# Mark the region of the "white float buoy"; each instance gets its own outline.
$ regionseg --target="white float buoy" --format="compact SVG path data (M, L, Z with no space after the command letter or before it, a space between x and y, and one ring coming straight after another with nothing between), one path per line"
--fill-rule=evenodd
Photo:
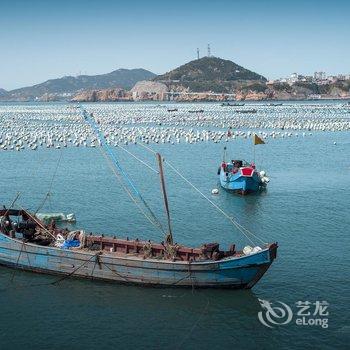
M248 245L244 247L243 250L244 255L248 255L252 253L253 249L251 246Z
M212 189L211 193L214 195L219 194L219 190L217 188L213 188L215 189Z
M270 179L267 177L265 176L261 178L262 183L266 183L266 184L270 182Z

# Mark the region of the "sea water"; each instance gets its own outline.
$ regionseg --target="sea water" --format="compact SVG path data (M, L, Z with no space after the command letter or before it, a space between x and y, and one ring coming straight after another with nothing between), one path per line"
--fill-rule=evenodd
M350 256L349 252L350 200L350 132L315 132L311 135L271 139L256 148L256 163L259 170L265 170L270 180L266 191L259 194L242 197L220 190L219 195L211 196L211 190L218 187L217 171L225 145L230 158L251 160L253 156L250 139L239 138L227 143L210 142L150 145L175 167L216 204L265 242L279 242L278 257L264 276L252 290L200 290L165 288L149 288L91 281L67 279L57 284L49 284L58 278L0 267L0 348L5 349L59 349L65 347L71 349L139 348L160 349L219 349L224 348L259 349L345 349L350 339L349 312ZM47 192L51 193L41 211L75 213L77 217L75 228L122 237L163 240L162 234L148 222L128 198L97 148L68 148L62 149L46 149L0 152L1 203L9 205L18 191L21 195L17 203L34 211L40 206ZM218 242L226 249L232 242L241 247L251 243L231 226L230 222L165 165L165 170L175 242L196 247L205 242ZM165 223L158 176L120 149L113 149L157 216ZM136 144L124 147L155 167L155 156ZM276 317L262 309L259 299L270 302ZM304 312L307 316L300 315L300 305L309 306ZM288 321L289 311L293 317Z

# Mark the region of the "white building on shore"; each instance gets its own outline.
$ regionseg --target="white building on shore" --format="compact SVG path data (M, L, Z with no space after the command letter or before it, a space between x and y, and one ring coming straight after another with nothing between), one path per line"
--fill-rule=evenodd
M292 73L289 77L276 79L274 80L270 80L266 83L269 85L277 83L287 83L291 85L292 85L298 82L304 82L315 83L321 85L322 85L338 81L350 80L350 74L340 74L331 76L327 76L325 72L321 71L317 71L312 75L304 75L296 73Z

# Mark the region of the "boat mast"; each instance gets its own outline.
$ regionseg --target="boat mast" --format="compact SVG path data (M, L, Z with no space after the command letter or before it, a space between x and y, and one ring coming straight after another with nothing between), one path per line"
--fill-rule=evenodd
M168 226L168 233L166 237L166 243L173 245L173 238L171 226L170 214L169 207L166 190L164 175L163 168L163 163L161 155L158 153L156 153L159 168L160 180L161 188L163 196L164 204L167 218Z

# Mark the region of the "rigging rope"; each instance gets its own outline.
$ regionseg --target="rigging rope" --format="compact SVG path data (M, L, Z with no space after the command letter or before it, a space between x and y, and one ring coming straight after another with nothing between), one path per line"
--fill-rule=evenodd
M6 217L9 212L10 208L11 210L12 208L13 207L15 203L18 199L19 198L21 193L19 192L18 191L15 197L10 205L7 209L4 215L2 216L5 217Z
M82 112L84 120L88 122L88 123L92 128L96 135L99 139L101 143L101 144L107 152L110 157L113 161L115 165L118 169L136 194L143 200L141 195L130 178L129 177L125 172L121 166L118 160L114 154L111 150L106 141L104 136L92 118L90 118L85 110L83 108Z
M131 180L121 167L118 160L112 152L107 143L104 137L101 132L92 119L88 117L87 113L84 108L82 112L84 120L86 120L93 129L96 134L100 140L101 144L108 153L111 158L118 169L134 191L138 196L150 212L154 220L152 220L141 210L141 211L150 222L154 224L155 221L160 229L161 224L143 198ZM216 209L230 221L239 232L241 232L254 246L254 241L247 235L250 235L262 243L266 243L250 231L237 222L233 217L228 214L202 192L183 175L172 165L169 161L165 160L165 163L179 176L189 185L205 199ZM122 147L118 145L119 147L152 170L156 172L153 168L127 150ZM157 154L151 148L141 143L137 144L143 147L154 154ZM127 192L137 206L141 209L137 204L137 203L129 191ZM113 167L113 171L119 181L119 176ZM162 227L161 229L163 233L165 233ZM126 190L124 186L122 187Z
M140 211L151 224L157 228L164 234L166 233L161 224L151 209L147 204L148 203L144 202L152 217L152 218L148 216L140 205L129 190L124 184L122 180L116 170L111 161L108 157L99 146L98 148L99 150L108 163L108 165L121 185L132 201L137 206Z
M169 161L165 160L165 163L187 183L212 205L230 221L253 245L254 243L250 237L243 231L247 231L248 230L244 228L222 209L216 204L211 200L194 185L177 170ZM263 241L251 233L256 238L260 241L263 242Z
M159 171L156 170L149 165L145 162L126 149L119 145L116 146L120 148L137 160L151 170L157 174L159 174Z
M100 141L102 146L103 150L99 147L99 149L107 160L110 167L125 191L127 192L130 197L140 210L145 217L155 226L159 228L163 234L166 234L160 222L147 203L141 194L137 189L132 181L123 169L120 164L118 160L110 148L105 140L104 136L96 124L92 117L89 117L85 109L82 109L82 115L84 119L91 127ZM128 189L124 185L121 180L120 177L115 168L117 168L120 172L123 177L147 209L151 215L152 219L145 213L136 201ZM106 153L102 150L107 151L109 158L108 158Z
M147 150L156 155L157 151L156 153L154 150L147 146L141 143L139 143L137 144L143 147Z
M50 196L51 195L51 191L53 184L55 178L61 161L63 153L62 148L60 154L60 155L58 160L50 183L49 188L42 202L37 209L34 214L34 215L38 213L43 207L46 201Z
M240 232L254 245L254 244L253 240L247 235L249 234L260 242L265 244L265 242L255 235L250 231L237 222L233 217L228 214L202 192L183 175L168 161L165 158L165 163L179 176L189 185L205 199L232 223L237 229ZM144 145L144 144L139 143L139 145L140 145L149 151L155 154L157 153L149 147Z
M38 226L39 226L53 238L56 240L56 236L53 234L47 229L46 228L36 217L32 215L25 209L21 206L19 205L20 208L33 220L35 221Z

